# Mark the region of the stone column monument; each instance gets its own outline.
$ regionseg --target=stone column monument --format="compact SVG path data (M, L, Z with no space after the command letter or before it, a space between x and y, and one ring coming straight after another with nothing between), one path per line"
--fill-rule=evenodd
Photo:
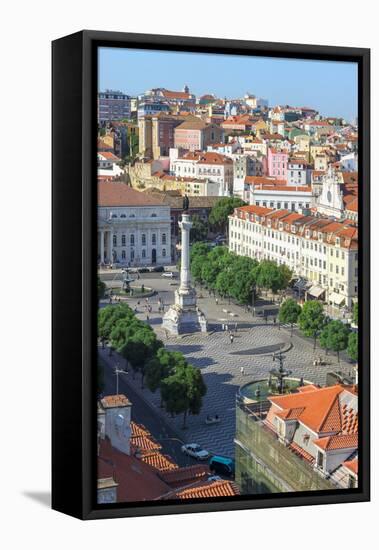
M179 224L181 231L181 259L180 286L175 292L175 302L166 313L163 318L163 328L174 334L181 334L197 332L207 332L207 322L204 314L197 306L196 293L195 289L191 286L190 275L190 254L189 250L190 238L190 230L192 226L189 215L183 212L182 220Z

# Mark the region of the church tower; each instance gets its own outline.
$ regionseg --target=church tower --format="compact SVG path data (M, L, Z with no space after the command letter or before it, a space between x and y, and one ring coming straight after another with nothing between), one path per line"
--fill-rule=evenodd
M321 194L320 195L317 202L317 210L320 214L339 219L344 218L344 213L343 192L341 188L341 182L335 169L330 166L329 167L326 173L323 177Z

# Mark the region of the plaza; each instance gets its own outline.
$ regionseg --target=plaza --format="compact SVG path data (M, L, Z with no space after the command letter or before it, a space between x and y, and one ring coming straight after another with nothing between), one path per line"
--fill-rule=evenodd
M155 289L156 294L148 299L128 298L127 303L133 308L137 308L137 317L147 322L146 308L147 303L152 307L148 321L168 350L182 352L190 363L201 370L207 391L200 414L188 417L188 428L181 431L182 417L171 418L160 406L160 396L158 391L154 394L147 389L142 389L138 374L133 381L132 373L123 376L131 386L143 396L148 404L155 409L157 414L162 415L166 423L176 431L184 441L199 443L212 453L234 457L235 418L235 406L236 394L240 386L256 379L267 377L273 366L273 353L283 350L285 367L292 371L292 375L320 385L325 385L327 372L337 370L349 374L353 369L353 364L346 361L341 357L339 364L334 354L327 355L318 347L313 351L313 341L304 338L295 331L291 339L289 327L281 327L271 319L266 323L262 318L254 317L242 307L210 296L206 290L197 288L198 304L208 320L208 332L177 336L170 334L162 328L162 313L158 312L158 299L162 300L166 312L170 305L174 303L174 292L178 284L177 279L169 280L156 273L141 274L141 282ZM105 278L114 285L121 284L122 275L110 272ZM206 424L207 415L219 415L220 423L211 425ZM313 360L322 355L328 364L314 366ZM231 344L229 330L235 338ZM228 330L223 330L223 325L228 325Z

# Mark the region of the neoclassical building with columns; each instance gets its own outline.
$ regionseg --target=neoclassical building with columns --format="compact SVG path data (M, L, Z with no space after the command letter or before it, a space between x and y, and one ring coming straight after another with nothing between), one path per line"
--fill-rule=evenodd
M108 264L117 262L132 266L155 265L171 264L171 230L170 207L159 198L149 196L133 189L124 183L98 182L98 264Z

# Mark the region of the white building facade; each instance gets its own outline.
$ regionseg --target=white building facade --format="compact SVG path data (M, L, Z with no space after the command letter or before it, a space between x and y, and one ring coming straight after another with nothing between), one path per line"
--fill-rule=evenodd
M314 287L319 287L318 297L322 297L325 301L334 305L351 307L357 296L358 290L358 231L354 226L325 219L256 206L245 206L235 210L233 215L229 217L229 249L234 253L258 259L260 261L264 259L287 265L295 276L306 278Z
M110 264L119 263L130 266L159 265L166 265L171 263L171 230L170 207L121 183L107 183L98 183L99 194L98 203L98 263L103 264Z

